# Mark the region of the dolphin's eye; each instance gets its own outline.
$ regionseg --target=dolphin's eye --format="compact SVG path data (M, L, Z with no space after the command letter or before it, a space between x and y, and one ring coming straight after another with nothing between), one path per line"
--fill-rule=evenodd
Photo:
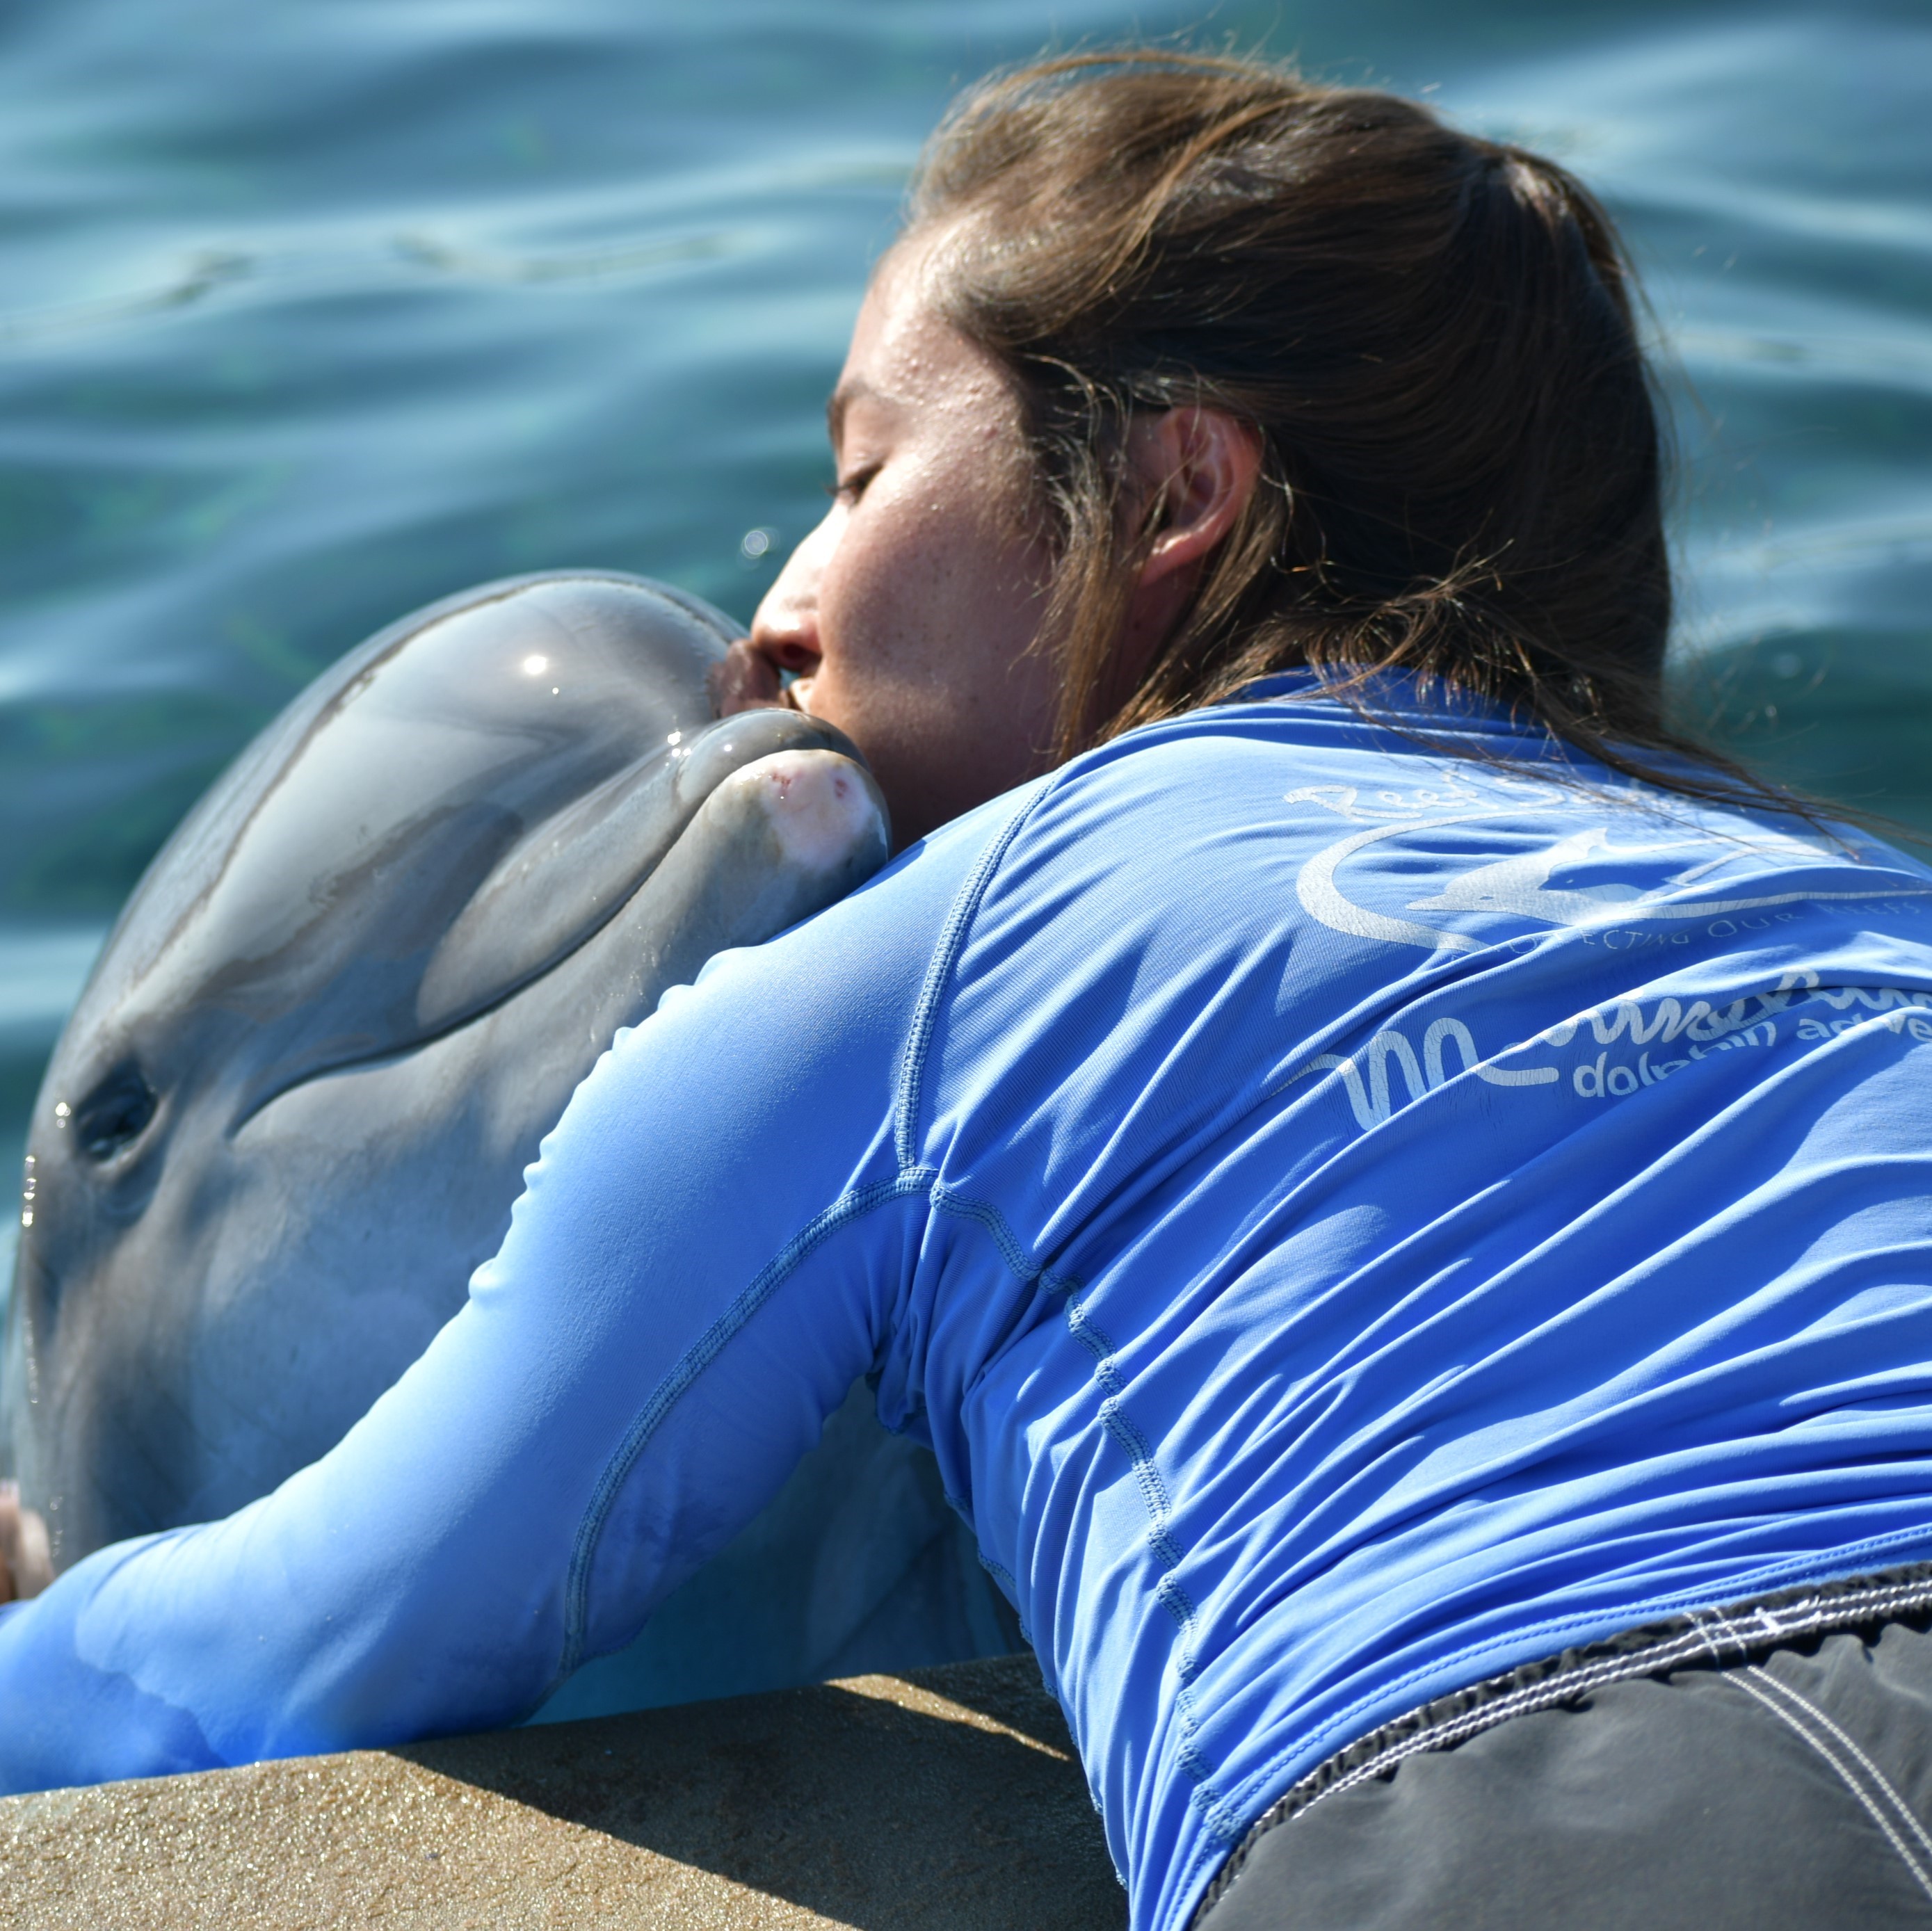
M158 1101L136 1065L125 1062L110 1072L73 1111L73 1124L82 1149L93 1159L104 1162L137 1138L153 1117Z

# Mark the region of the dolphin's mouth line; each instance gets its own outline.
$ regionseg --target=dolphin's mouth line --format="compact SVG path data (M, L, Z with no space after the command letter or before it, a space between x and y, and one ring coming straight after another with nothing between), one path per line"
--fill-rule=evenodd
M753 733L738 760L717 772L702 792L680 802L673 787L670 814L634 842L626 840L625 864L603 874L620 881L554 948L520 971L509 970L496 989L457 1003L447 1018L431 1021L404 1039L293 1066L254 1090L247 1089L224 1137L231 1141L276 1099L323 1078L392 1063L440 1043L500 1011L580 954L627 913L724 780L765 757L802 750L831 751L864 766L856 749L836 730L782 707L770 706L729 718L714 719L698 734L727 730L722 750L731 755L735 745L728 727L745 731L748 717L788 721L781 729ZM428 965L414 994L419 1002L431 983ZM605 783L631 782L634 767L626 766ZM470 901L470 910L487 901L491 885L485 880L483 898ZM698 748L694 743L678 754L685 760Z
M442 1025L428 1029L402 1043L389 1045L304 1067L248 1099L224 1131L224 1138L232 1141L259 1115L282 1097L325 1078L396 1063L444 1042L488 1018L573 959L610 926L640 892L652 873L648 870L627 894L616 900L606 916L583 932L574 943L552 955L542 965L512 982L484 1003L467 1008Z

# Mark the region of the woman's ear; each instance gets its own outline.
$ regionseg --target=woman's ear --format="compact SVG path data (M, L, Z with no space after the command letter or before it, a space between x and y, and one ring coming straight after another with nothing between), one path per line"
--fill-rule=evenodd
M1129 514L1142 520L1140 561L1114 652L1115 673L1123 701L1186 611L1206 563L1251 499L1259 474L1262 442L1258 429L1227 411L1208 407L1180 407L1135 418L1126 439Z
M1252 424L1222 409L1181 406L1134 418L1126 436L1130 496L1136 508L1148 516L1139 580L1144 591L1204 559L1226 535L1251 498L1258 476L1262 452L1261 434Z

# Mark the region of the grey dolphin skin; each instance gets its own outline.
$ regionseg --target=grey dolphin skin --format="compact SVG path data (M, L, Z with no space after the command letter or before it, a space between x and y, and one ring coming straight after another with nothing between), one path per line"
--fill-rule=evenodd
M431 606L385 631L317 679L250 746L157 856L112 934L51 1059L29 1131L26 1200L0 1385L0 1456L46 1522L56 1571L111 1540L228 1514L328 1450L462 1305L470 1273L497 1248L538 1142L610 1041L720 949L761 942L862 883L888 856L885 806L849 742L814 720L776 708L713 719L705 682L735 629L694 598L624 575L583 573L508 580ZM937 1660L1011 1648L1012 1633L920 1450L884 1434L858 1391L764 1516L664 1606L637 1645L561 1692L569 1712L770 1687L837 1670ZM770 807L773 770L824 803L802 835Z

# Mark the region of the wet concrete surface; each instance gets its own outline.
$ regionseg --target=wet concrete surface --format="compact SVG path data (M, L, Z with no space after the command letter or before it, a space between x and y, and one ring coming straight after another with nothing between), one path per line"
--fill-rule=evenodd
M504 1927L590 1926L688 1931L793 1931L826 1926L892 1931L1121 1931L1126 1914L1062 1719L1025 1657L582 1722L0 1801L0 1922L28 1931L150 1931L150 1927Z

